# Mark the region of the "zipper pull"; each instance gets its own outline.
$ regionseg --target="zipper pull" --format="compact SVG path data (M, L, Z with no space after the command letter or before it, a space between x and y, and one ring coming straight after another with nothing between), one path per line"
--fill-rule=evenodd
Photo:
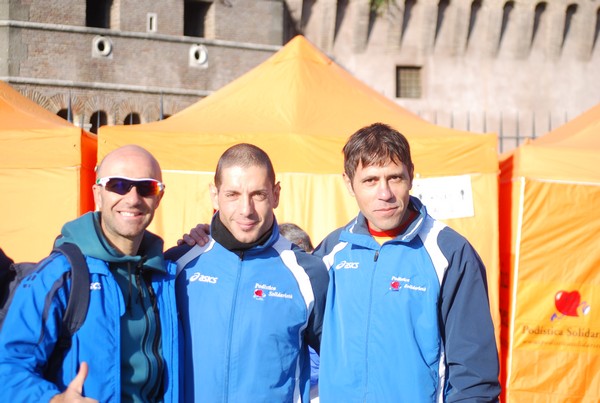
M379 254L379 250L378 249L375 253L374 258L374 262L377 262Z

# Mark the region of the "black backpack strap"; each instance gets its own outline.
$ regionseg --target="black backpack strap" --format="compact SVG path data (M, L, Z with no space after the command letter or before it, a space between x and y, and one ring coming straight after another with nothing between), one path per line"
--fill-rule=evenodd
M85 258L77 245L69 243L63 243L54 249L59 251L65 255L68 260L71 267L71 289L69 298L63 319L63 322L61 334L68 334L69 346L71 337L83 324L88 311L90 296L90 279L89 270Z
M70 348L73 334L81 327L85 320L89 306L90 294L90 279L89 270L85 258L77 245L69 243L64 243L53 249L53 252L58 252L63 254L67 259L71 268L71 288L65 312L63 316L60 333L56 345L48 363L46 374L51 376L56 374L62 363L64 352Z

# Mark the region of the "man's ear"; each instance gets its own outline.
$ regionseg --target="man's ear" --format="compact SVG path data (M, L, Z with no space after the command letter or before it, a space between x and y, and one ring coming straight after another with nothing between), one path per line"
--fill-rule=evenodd
M215 185L211 183L209 186L209 191L211 198L212 204L215 211L219 209L218 202L218 189Z
M274 199L273 203L273 207L274 209L278 207L279 202L280 198L280 191L281 189L280 182L278 182L274 185L273 192Z
M343 176L345 184L350 195L354 197L355 195L354 191L353 190L352 182L346 173L343 173Z
M95 205L95 211L99 211L102 204L102 196L101 192L103 187L97 184L94 184L92 187L93 194Z

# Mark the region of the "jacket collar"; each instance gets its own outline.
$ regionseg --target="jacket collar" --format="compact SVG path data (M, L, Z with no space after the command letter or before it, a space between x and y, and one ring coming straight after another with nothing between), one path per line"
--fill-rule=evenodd
M360 212L357 217L348 224L340 236L340 240L349 242L373 249L379 249L380 245L375 241L369 232L367 221L365 216ZM411 224L401 233L396 236L391 242L409 242L414 239L422 227L427 215L426 208L420 200L414 196L410 196L409 204L409 208L412 208L418 212L417 216Z
M225 226L221 221L219 217L219 211L213 215L211 226L211 235L215 241L228 250L240 256L241 256L247 251L257 247L270 245L275 241L273 234L278 234L278 228L275 218L273 224L270 229L257 240L251 243L244 243L237 240Z

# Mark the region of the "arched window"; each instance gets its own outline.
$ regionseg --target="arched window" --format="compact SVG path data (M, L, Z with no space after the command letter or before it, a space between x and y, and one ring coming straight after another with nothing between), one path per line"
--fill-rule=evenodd
M60 109L56 114L60 117L70 122L72 122L72 117L67 108L62 108L64 109Z
M129 125L140 124L141 122L140 117L138 113L133 112L131 113L130 113L124 118L123 123L125 125Z
M106 125L108 121L106 112L105 112L101 110L93 113L90 118L90 122L91 126L90 131L91 132L97 135L99 127Z

